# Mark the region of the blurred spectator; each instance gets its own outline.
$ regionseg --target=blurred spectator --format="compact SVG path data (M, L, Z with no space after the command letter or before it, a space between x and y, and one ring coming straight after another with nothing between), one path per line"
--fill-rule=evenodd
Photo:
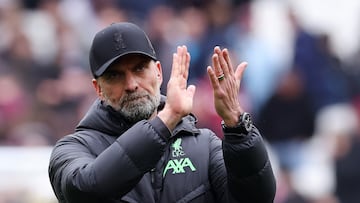
M213 47L217 45L227 47L231 50L233 49L233 39L229 32L231 32L230 27L232 20L234 10L232 8L231 2L227 1L219 1L215 1L211 1L205 5L204 10L208 23L206 31L203 39L201 45L203 52L200 54L200 58L204 61L199 63L209 65L210 56L209 54L213 48ZM206 71L206 65L203 70L205 74Z
M81 108L83 105L88 106L90 105L89 98L95 99L90 85L86 85L91 81L91 77L88 73L81 69L73 68L64 69L58 80L52 80L54 79L45 80L39 85L36 91L36 106L33 107L36 109L36 114L33 115L33 120L43 121L55 131L53 136L55 141L67 134L71 133L77 122L84 113Z
M279 203L311 203L305 197L298 193L298 191L293 187L291 174L288 170L284 169L282 169L278 176L277 181L278 185L276 197L274 202Z
M168 80L170 75L171 69L171 57L168 56L168 54L174 52L176 45L174 45L178 40L179 35L173 36L168 37L168 33L174 33L172 29L178 25L174 26L174 21L175 23L177 18L175 12L173 8L164 5L160 5L151 10L148 16L148 20L146 22L145 27L149 35L150 40L154 41L153 45L157 55L157 58L161 61L164 81ZM164 82L161 87L161 93L165 94L167 86ZM181 29L184 27L182 27L175 29L182 34L184 34Z
M13 128L8 132L9 140L9 144L16 146L26 146L30 147L43 146L47 146L51 145L56 141L54 136L55 132L48 126L44 123L38 122L25 122L21 124L19 124Z
M360 113L360 65L360 47L357 52L353 55L345 60L345 70L349 80L349 82L351 85L350 92L351 90L351 98L353 103L354 103L356 110Z
M154 0L150 1L146 0L139 0L135 1L131 0L117 0L117 6L122 9L125 10L129 11L129 16L135 21L144 21L148 15L151 10L160 5L163 5L168 1L164 0ZM98 2L102 1L104 0L101 0Z
M189 7L184 9L180 14L180 19L182 19L187 26L187 39L184 39L184 42L177 42L187 44L188 49L191 54L191 62L189 70L189 83L195 83L199 80L204 76L206 72L206 68L208 64L207 58L202 58L204 55L204 53L210 51L210 50L203 49L203 45L205 41L205 38L208 26L208 19L206 18L206 14L203 10L193 7Z
M315 114L312 110L310 101L305 91L303 82L297 71L292 69L281 78L276 89L274 94L270 98L264 105L257 118L257 124L264 136L273 148L279 158L280 166L285 169L291 171L295 169L302 161L301 152L303 143L313 135Z
M279 171L277 199L281 202L285 203L302 202L307 203L306 198L301 196L292 186L292 173L303 164L306 158L303 155L303 147L309 138L313 135L314 127L315 114L312 110L311 102L304 89L304 85L302 79L299 74L295 69L291 69L282 76L276 87L273 95L265 102L256 118L256 123L265 138L269 143L273 150L274 154L278 159L280 167Z
M196 116L198 120L197 125L198 128L202 128L206 127L212 130L218 135L222 135L222 129L220 125L221 121L221 120L217 115L215 111L212 87L210 86L210 82L208 78L204 76L203 78L198 81L196 88L196 92L194 96L193 112L195 116Z
M10 74L6 74L2 73L0 76L0 93L1 91L0 98L0 145L12 145L11 139L9 133L9 129L16 128L19 123L27 119L30 112L30 106L31 106L29 98L25 90L21 84L14 75Z
M338 144L341 151L340 151L336 160L336 194L341 202L346 203L357 203L360 199L360 195L358 189L360 186L360 177L359 173L360 169L359 162L360 164L360 138L359 133L356 134L349 137L342 137Z
M259 112L259 111L272 94L276 86L276 82L280 76L281 71L285 68L275 59L277 58L264 41L254 34L254 22L253 5L249 2L243 2L234 9L234 20L230 27L231 32L228 38L228 41L232 46L239 61L245 60L249 63L249 67L246 72L242 84L250 103L249 109L255 117Z
M335 141L335 164L336 188L335 193L339 199L341 203L354 203L359 202L360 198L360 194L358 190L360 187L360 164L360 123L359 114L355 114L355 110L351 108L350 111L344 120L339 120L339 122L349 122L354 126L349 126L349 128L342 131L339 131Z
M306 157L303 163L292 175L293 186L300 194L309 199L318 202L336 202L337 198L335 194L337 175L340 181L345 181L349 171L340 169L336 175L336 168L335 161L338 156L344 152L344 139L346 140L358 130L358 119L353 106L347 103L338 104L330 105L320 110L316 117L315 124L315 132L313 137L305 144L304 157ZM357 171L353 179L346 183L353 184L350 182L356 181L355 177L358 172ZM343 191L343 183L340 184L341 189L338 191ZM345 165L343 169L348 168Z
M335 54L331 50L329 36L325 34L317 35L311 33L307 31L301 26L296 17L290 10L289 12L289 19L293 26L295 32L294 53L293 66L298 69L304 80L305 88L312 100L314 110L317 111L326 106L332 104L349 101L350 97L349 85L345 74L342 68L342 64Z
M203 10L193 7L184 8L180 11L176 12L173 8L162 5L154 8L149 14L149 18L145 26L148 29L149 37L154 43L154 47L157 53L157 57L162 63L164 79L166 82L168 79L170 74L172 58L168 54L173 52L179 44L184 44L188 47L192 57L190 66L189 83L193 84L198 82L198 79L204 76L206 72L206 68L208 64L208 57L204 58L204 53L207 52L204 48L205 37L208 30L208 22L206 14ZM163 83L161 89L162 93L166 93L166 83Z

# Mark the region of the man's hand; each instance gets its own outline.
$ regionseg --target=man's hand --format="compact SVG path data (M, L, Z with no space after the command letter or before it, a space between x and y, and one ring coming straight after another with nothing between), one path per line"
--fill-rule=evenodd
M187 82L188 78L190 61L190 55L187 50L187 46L179 46L177 49L177 53L173 53L173 60L172 69L169 81L167 85L167 100L164 108L158 115L162 121L163 121L171 131L181 119L184 116L188 115L192 111L193 103L193 99L195 92L195 86L191 85L187 86Z
M213 88L214 96L215 107L216 111L220 117L224 120L226 126L232 127L236 125L239 117L243 110L239 102L238 98L240 86L240 82L247 64L246 62L239 63L235 71L232 65L228 50L226 49L221 50L217 45L214 49L214 53L212 57L212 67L210 66L207 67L207 72L211 82Z

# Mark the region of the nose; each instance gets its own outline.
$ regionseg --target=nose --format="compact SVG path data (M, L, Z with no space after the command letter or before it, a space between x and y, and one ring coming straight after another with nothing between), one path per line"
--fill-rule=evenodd
M137 90L138 88L138 83L136 77L130 73L128 74L126 74L125 83L125 90L129 92L132 92Z

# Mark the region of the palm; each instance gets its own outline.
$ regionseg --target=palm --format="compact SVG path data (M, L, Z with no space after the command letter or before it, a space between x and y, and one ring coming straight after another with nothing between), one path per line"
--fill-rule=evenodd
M227 121L233 122L240 114L243 111L241 107L239 102L238 97L240 86L240 82L244 71L247 65L245 62L238 65L235 71L232 66L228 51L225 49L221 51L217 46L214 50L214 54L212 60L213 67L208 67L207 69L213 89L214 95L214 99L215 107L216 111L221 118L226 122ZM220 80L219 81L218 76L224 74L224 79Z
M194 91L195 93L195 86L191 85L187 88L187 83L188 75L190 60L190 56L185 46L181 46L183 47L178 47L177 53L173 57L173 63L171 75L167 87L167 100L166 104L171 108L173 112L182 116L189 114L192 110Z

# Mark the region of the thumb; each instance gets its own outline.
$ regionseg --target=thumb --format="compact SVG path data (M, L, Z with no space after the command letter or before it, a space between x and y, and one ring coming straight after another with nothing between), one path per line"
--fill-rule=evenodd
M248 63L247 62L243 62L239 64L235 72L235 75L236 79L240 81L242 79L244 72L248 65Z
M193 98L196 90L196 86L194 85L189 85L187 89L187 93L189 97L190 96L192 98Z

